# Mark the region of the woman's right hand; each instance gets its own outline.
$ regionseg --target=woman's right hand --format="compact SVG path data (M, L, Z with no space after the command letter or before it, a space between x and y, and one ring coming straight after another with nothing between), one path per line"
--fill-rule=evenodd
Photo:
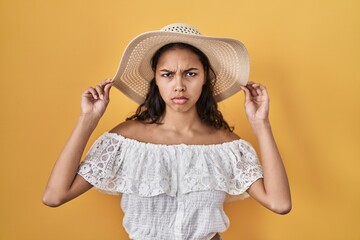
M109 102L110 101L109 96L110 90L113 84L113 79L109 78L101 82L96 86L94 87L90 87L83 92L81 99L81 115L86 116L90 116L96 119L100 119L104 113Z

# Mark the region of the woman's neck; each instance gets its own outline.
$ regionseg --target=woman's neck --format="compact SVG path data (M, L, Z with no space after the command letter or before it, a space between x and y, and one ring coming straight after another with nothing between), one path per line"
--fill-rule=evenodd
M193 111L186 112L166 111L165 112L163 117L161 121L163 123L162 126L163 128L176 133L180 134L184 134L200 130L203 126L203 125L200 119L196 110L195 108Z

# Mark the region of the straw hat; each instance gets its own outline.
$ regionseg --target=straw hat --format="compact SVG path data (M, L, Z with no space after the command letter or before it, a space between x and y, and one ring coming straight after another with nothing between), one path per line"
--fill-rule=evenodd
M151 65L151 59L156 51L163 46L170 43L181 42L189 44L199 49L207 56L216 75L216 79L214 87L214 96L216 101L220 101L234 94L240 90L240 86L247 85L249 74L249 59L247 51L244 45L239 41L234 39L205 36L200 34L200 32L190 25L179 23L175 23L166 26L159 31L146 32L136 37L129 43L124 52L114 79L114 86L120 90L131 99L138 103L143 103L148 91L150 81L155 77Z

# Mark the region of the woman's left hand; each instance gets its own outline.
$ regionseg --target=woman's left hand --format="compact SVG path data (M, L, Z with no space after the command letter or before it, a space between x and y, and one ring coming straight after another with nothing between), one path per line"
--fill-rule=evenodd
M269 97L266 88L262 85L258 83L250 82L245 86L240 87L245 93L245 111L250 124L259 122L260 121L266 121L268 120L269 110Z

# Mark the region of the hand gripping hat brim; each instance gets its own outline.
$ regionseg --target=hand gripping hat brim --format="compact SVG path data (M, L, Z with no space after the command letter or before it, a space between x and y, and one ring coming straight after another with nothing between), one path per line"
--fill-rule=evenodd
M120 90L131 99L138 103L143 103L148 91L150 81L155 77L151 65L151 59L157 50L168 43L181 42L189 44L199 49L207 56L216 75L214 90L214 97L217 102L221 101L236 93L241 89L240 87L246 85L248 81L250 64L249 63L249 57L245 46L239 41L234 39L203 36L194 27L184 24L171 24L163 28L159 31L152 31L141 34L132 40L126 48L121 59L120 64L114 79L114 86Z

